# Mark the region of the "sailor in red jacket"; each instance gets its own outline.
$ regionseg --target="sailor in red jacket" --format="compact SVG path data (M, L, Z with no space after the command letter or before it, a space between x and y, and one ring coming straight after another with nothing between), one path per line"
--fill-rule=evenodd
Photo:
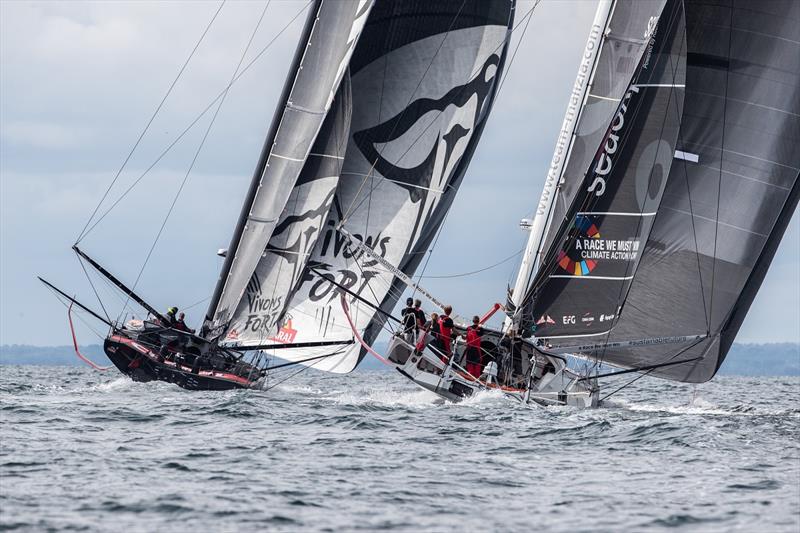
M439 317L439 336L442 348L445 354L450 357L452 353L451 349L454 324L450 316L452 312L452 307L448 305L443 308L444 313L445 314Z
M469 374L476 378L480 377L481 373L481 338L484 330L480 327L480 317L474 316L472 322L474 323L466 329L466 348L465 352L466 358L466 368Z

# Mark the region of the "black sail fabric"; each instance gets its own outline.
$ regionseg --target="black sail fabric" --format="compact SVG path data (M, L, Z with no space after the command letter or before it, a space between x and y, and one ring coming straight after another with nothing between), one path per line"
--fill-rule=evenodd
M649 44L596 153L590 170L582 181L572 205L537 273L522 314L523 334L549 338L603 336L611 330L634 275L664 191L678 136L685 80L685 32L682 7L678 1L669 1L657 22L642 29L650 38Z
M348 146L330 214L318 240L303 279L286 312L284 323L290 322L294 339L345 340L354 336L340 301L340 291L332 280L385 311L390 313L403 289L388 270L353 245L337 227L343 222L344 229L390 263L409 275L414 272L451 205L490 111L505 57L515 2L508 0L436 0L392 2L376 1L350 63L353 111ZM348 295L354 327L368 344L374 342L386 317ZM335 356L309 363L320 369L342 374L354 369L366 352L356 343ZM281 349L281 357L302 359L303 349Z
M609 351L602 356L610 362L626 366L703 358L692 362L653 370L655 376L698 383L711 379L723 361L763 279L785 229L797 206L800 160L800 4L794 1L726 2L713 4L685 1L688 46L687 103L681 129L679 158L674 163L664 199L615 337L630 337L637 331L648 331L648 336L665 337L708 332L710 337L702 342ZM663 303L655 308L647 303L658 297ZM647 320L642 321L644 309L648 309Z
M363 0L319 0L312 5L284 91L249 191L209 308L206 329L209 336L215 337L225 332L240 303L245 297L246 289L283 212L331 105L370 10L372 4Z
M559 139L559 145L564 145L561 153L557 152L547 179L560 180L559 190L553 205L551 229L542 242L541 249L548 250L557 234L558 229L568 216L568 209L578 193L580 186L596 155L597 148L603 141L610 123L617 111L617 107L627 91L628 85L649 42L647 35L649 25L654 23L664 6L664 0L620 0L615 3L597 60L596 70L585 103L581 109L573 111L579 114L572 144L568 145L567 139ZM565 158L568 147L569 157L564 166L562 176L551 176L552 168L557 166L556 158ZM603 28L592 28L593 32L603 33ZM570 110L580 104L570 102Z
M686 99L676 153L662 202L619 321L608 338L598 339L598 348L581 352L615 365L628 368L689 361L652 370L649 375L686 382L703 382L712 378L722 363L763 280L783 234L797 206L800 189L800 5L793 0L732 1L705 2L686 0L687 56ZM568 347L570 339L554 339L555 346ZM700 335L700 340L680 340L685 335ZM623 343L645 338L631 346Z

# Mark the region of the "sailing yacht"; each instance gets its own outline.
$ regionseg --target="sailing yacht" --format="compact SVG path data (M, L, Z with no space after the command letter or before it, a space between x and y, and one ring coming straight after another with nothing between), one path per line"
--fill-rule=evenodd
M498 383L496 366L490 362L480 376L469 375L462 366L463 346L446 355L394 336L388 358L404 376L449 399L496 387L518 400L543 404L598 405L600 379L631 373L690 383L709 381L720 367L753 300L798 203L800 158L800 55L798 26L800 3L787 1L716 5L694 0L640 1L615 0L599 2L534 219L525 225L530 233L514 288L509 290L504 329L485 334L481 346L492 362L507 355L498 342L512 330L529 339L507 377ZM590 361L581 375L568 368L566 355ZM600 364L620 369L600 373Z

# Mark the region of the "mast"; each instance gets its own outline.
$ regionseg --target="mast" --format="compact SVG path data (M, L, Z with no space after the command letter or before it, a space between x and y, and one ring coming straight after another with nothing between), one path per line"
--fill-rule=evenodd
M258 161L233 234L225 258L220 274L206 313L204 323L208 323L212 320L223 291L245 229L252 205L254 201L271 152L275 142L275 138L283 116L281 113L275 113ZM289 71L296 74L305 52L322 0L317 0L308 13L302 34ZM295 83L296 75L289 75L285 81L279 101L285 107Z
M539 265L542 245L553 214L553 206L559 191L563 174L576 134L576 129L594 79L597 66L597 62L613 11L617 0L600 0L581 61L551 162L537 208L516 281L510 299L515 312L520 309L530 281ZM517 318L508 317L506 321L506 328L517 322ZM590 76L586 76L586 70L590 70Z

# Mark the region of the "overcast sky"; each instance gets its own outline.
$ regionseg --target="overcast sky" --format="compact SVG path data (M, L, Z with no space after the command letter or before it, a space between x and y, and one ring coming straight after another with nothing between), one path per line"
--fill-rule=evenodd
M0 2L0 336L0 343L55 345L71 342L64 309L36 279L39 274L95 307L99 306L70 247L219 5L215 2ZM507 257L523 248L526 236L518 227L519 218L530 216L537 201L595 6L593 0L545 1L537 7L426 272L432 276L474 271ZM138 285L141 294L160 309L172 304L184 308L211 295L221 261L214 252L227 245L304 20L303 14L285 30L232 88ZM227 85L265 3L228 1L110 195L113 202ZM208 113L80 245L124 281L133 283L208 124ZM800 225L796 214L738 338L740 342L800 341ZM516 259L476 276L451 279L427 278L423 284L466 316L481 312L502 299L518 265ZM304 1L272 1L244 62L248 64L304 6ZM121 309L121 301L100 282L100 294L113 316ZM187 311L195 325L205 309L204 301ZM98 342L90 330L80 327L81 343ZM518 19L533 5L531 1L520 1Z

